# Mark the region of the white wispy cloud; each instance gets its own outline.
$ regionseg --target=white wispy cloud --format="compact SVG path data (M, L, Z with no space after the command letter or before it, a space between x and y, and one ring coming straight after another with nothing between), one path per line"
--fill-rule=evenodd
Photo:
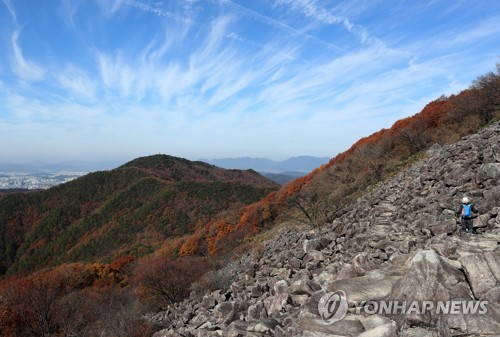
M4 4L7 8L13 20L17 27L19 25L17 17L16 12L12 3L10 0L2 0Z
M44 77L44 72L43 68L38 65L34 62L26 59L24 56L21 48L18 41L20 35L20 31L16 30L12 35L11 39L12 49L12 55L11 59L12 67L13 72L20 78L24 80L29 80L33 81L40 80Z
M229 83L243 67L232 49L222 47L227 26L231 20L227 16L215 20L203 43L190 54L188 63L181 60L173 60L165 61L162 56L172 44L167 36L164 42L157 39L157 45L150 44L138 59L127 58L120 52L112 54L98 52L97 59L102 83L109 92L117 92L119 96L141 98L147 94L160 98L164 102L168 102L175 97L191 94L201 96L210 91L212 95L207 100L212 104L216 104L242 89L245 85L240 78L237 85L233 82Z
M63 90L67 91L70 95L76 99L82 99L85 101L93 102L96 100L97 88L95 81L85 72L74 65L69 65L64 67L62 72L57 74L57 80Z
M69 0L63 0L61 3L60 12L59 14L62 19L66 24L66 25L74 30L76 30L75 17L78 11L78 9L79 3L75 1Z
M134 65L120 53L116 55L107 55L109 54L99 52L97 58L102 84L105 90L112 95L123 98L125 97L138 98L144 91L143 85L151 85L144 82L141 78L143 78L147 82L151 77L142 65Z
M374 44L382 41L372 36L364 26L352 23L349 17L335 14L331 11L319 5L317 0L278 0L276 3L281 6L285 6L292 10L299 12L307 18L312 19L323 24L330 25L341 25L348 31L352 33L359 38L360 42L364 44L367 43Z
M120 0L95 0L101 9L101 10L105 17L111 17L117 13L120 8L122 1Z
M316 35L309 34L304 31L295 28L285 23L251 9L242 5L236 3L230 0L224 0L219 3L235 10L252 19L265 24L294 37L299 37L304 39L308 41L311 41L329 50L336 52L342 51L343 49L335 44L321 39L315 36Z
M152 6L143 2L135 0L116 0L116 4L120 4L148 13L176 21L176 22L193 25L199 24L198 23L189 19L188 17L176 14L176 13L169 11L159 7L163 3L155 3L156 6ZM186 6L187 9L191 8L190 6ZM185 4L188 5L189 3Z
M99 52L98 58L101 80L107 91L122 97L141 99L148 95L159 98L171 115L179 115L178 122L188 115L203 117L204 124L213 119L214 114L222 108L227 117L226 123L237 123L237 119L251 112L254 120L270 125L283 123L283 119L325 118L329 119L337 103L347 107L351 110L339 109L338 117L342 118L342 111L346 111L343 118L352 113L363 114L367 104L362 103L367 96L376 97L370 91L383 95L384 91L401 90L411 84L416 84L424 77L409 75L408 70L404 65L400 71L382 71L382 75L348 85L356 78L362 78L387 67L394 62L404 62L413 55L375 45L338 57L334 57L312 64L303 64L297 68L298 58L285 56L298 54L303 47L298 41L287 45L271 40L267 46L252 56L246 55L225 40L234 18L230 16L223 16L214 20L202 43L190 53L188 63L172 60L165 63L162 57L156 56L165 54L171 44L156 38L136 60L127 58L120 52L110 54ZM327 102L331 102L332 109L320 108ZM279 49L283 53L274 53Z
M500 16L496 16L483 21L478 23L472 27L468 24L464 25L464 29L460 31L446 32L443 35L439 36L441 38L437 46L449 48L458 45L467 45L474 44L487 38L497 36L500 32L500 25L498 24L500 21Z

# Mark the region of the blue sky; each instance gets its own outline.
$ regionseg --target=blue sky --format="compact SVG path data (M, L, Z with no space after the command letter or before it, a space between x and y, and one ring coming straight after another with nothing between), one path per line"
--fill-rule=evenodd
M500 33L500 2L489 0L358 0L203 0L0 0L0 163L45 161L50 162L78 160L95 161L126 161L139 156L162 153L193 159L250 156L280 160L299 155L334 156L360 138L392 124L396 120L419 112L425 104L444 94L454 94L469 86L477 76L493 70L499 59Z

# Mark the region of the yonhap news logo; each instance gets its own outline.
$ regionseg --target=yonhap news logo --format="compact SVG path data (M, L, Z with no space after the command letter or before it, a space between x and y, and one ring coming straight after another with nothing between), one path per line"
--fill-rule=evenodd
M356 314L371 315L375 314L384 315L421 315L432 312L438 315L453 315L457 314L468 315L482 315L488 313L488 301L462 300L434 301L410 301L386 300L372 301L352 301L352 312ZM329 325L341 320L346 316L348 309L348 305L346 293L339 289L338 291L325 293L320 299L318 303L318 311L323 321L323 323Z
M395 300L388 300L386 301L364 301L360 302L354 301L355 314L363 314L370 315L374 314L387 315L423 315L427 313L432 312L438 315L455 315L459 314L466 315L473 315L478 314L482 315L488 313L488 301L464 300L432 301L409 301L405 300L401 301Z
M335 292L328 292L319 299L318 306L318 310L321 317L324 323L330 325L337 321L341 320L345 317L347 312L348 306L346 295L344 291L340 290Z

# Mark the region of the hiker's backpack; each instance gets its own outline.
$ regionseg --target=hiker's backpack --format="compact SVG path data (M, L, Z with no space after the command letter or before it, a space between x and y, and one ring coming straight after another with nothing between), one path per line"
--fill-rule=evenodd
M463 204L462 207L462 215L461 213L462 218L468 218L472 217L472 204Z

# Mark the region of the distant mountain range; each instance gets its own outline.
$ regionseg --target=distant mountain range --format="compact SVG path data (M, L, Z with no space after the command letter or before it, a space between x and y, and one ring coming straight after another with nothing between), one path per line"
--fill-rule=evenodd
M241 157L237 158L211 159L202 159L202 161L227 169L252 169L259 172L276 173L293 172L292 175L308 173L322 165L329 162L330 158L326 157L302 156L293 157L283 161L275 161L264 158Z
M331 159L327 157L301 156L293 157L283 161L275 161L265 158L240 157L236 158L212 159L201 159L200 161L208 163L226 169L252 169L259 172L274 173L283 173L287 172L286 175L295 176L299 176L310 172L316 168L328 162ZM0 163L0 172L40 173L41 172L91 172L103 170L110 170L120 165L120 162L113 161L103 162L71 161L73 162L45 163L41 162L25 163Z

